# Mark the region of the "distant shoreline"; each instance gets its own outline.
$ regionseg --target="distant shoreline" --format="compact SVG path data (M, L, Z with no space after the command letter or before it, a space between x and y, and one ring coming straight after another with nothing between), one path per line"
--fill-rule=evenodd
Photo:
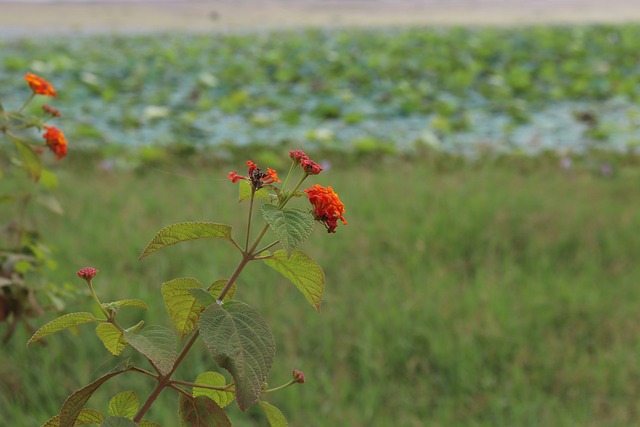
M230 31L288 29L307 27L368 27L422 25L436 26L459 25L494 25L511 26L537 24L568 24L640 22L640 5L634 0L541 0L280 0L195 1L191 0L75 1L32 1L0 0L0 37L58 34L135 33L174 31L199 32L221 32Z

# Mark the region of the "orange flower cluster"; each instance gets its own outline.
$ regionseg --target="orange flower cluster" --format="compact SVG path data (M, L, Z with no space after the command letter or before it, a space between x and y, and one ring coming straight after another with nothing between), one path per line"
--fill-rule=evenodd
M53 86L49 82L42 78L32 73L27 73L24 78L24 79L29 85L34 93L41 95L55 97L57 96L56 92Z
M341 220L346 226L347 222L344 217L345 209L344 205L340 200L337 194L329 187L326 188L314 183L313 187L304 190L314 208L314 213L315 219L323 223L327 229L328 233L335 233L337 226L337 221Z
M51 151L55 154L57 159L59 160L64 157L67 153L67 142L65 137L62 131L52 126L44 126L46 131L43 135L47 145Z
M258 189L265 185L282 182L278 178L278 173L274 170L268 167L266 173L259 169L257 165L249 159L246 164L249 166L248 172L248 176L241 176L235 171L229 172L228 179L235 183L241 180L246 180L250 181L254 189Z

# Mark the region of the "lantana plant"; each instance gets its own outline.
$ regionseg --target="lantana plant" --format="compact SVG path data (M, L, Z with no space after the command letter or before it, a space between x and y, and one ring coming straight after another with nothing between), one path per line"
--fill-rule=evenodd
M57 93L52 84L35 74L28 73L23 77L31 92L20 108L14 111L8 110L0 103L0 190L0 204L2 211L0 218L0 323L6 323L3 341L8 342L20 320L34 333L27 319L43 314L49 306L61 311L64 307L64 297L74 293L73 289L54 285L48 282L44 270L56 267L51 255L51 248L46 244L29 214L31 205L35 204L58 214L62 213L62 208L50 191L57 186L57 177L43 167L42 158L47 147L59 161L67 154L67 141L62 131L46 124L51 120L61 116L60 110L44 104L36 115L26 113L30 104L36 97L56 97ZM33 139L34 128L41 133L41 138Z
M305 382L305 376L300 370L292 370L292 376L280 386L268 389L266 380L275 358L276 345L269 326L256 309L234 298L238 285L238 279L247 265L252 262L261 262L274 269L295 285L311 306L319 310L325 289L325 276L321 267L298 248L312 232L315 222L321 222L328 233L335 233L340 222L345 225L345 207L331 187L326 188L316 184L302 191L301 187L310 176L319 174L323 169L300 150L290 151L291 166L283 184L273 169L262 170L256 163L248 160L246 176L234 171L227 174L230 181L239 184L239 199L248 202L248 214L244 239L235 239L231 226L212 222L184 222L170 225L158 231L141 253L142 258L169 246L197 239L215 239L224 241L240 253L240 261L227 278L219 278L206 285L191 277L175 278L162 284L161 291L165 306L174 330L158 325L144 326L142 321L132 325L122 325L117 318L120 310L131 307L146 309L148 304L135 298L102 303L92 285L99 270L91 267L82 268L77 274L86 283L102 314L98 317L90 312L69 313L46 324L28 340L31 344L55 332L87 323L96 324L95 332L108 351L118 357L128 345L147 359L149 366L141 367L125 363L70 395L63 404L59 413L46 422L43 427L69 427L81 424L99 424L104 427L161 426L145 417L161 392L169 388L177 393L179 419L182 426L210 427L232 425L223 408L234 402L243 411L258 403L271 426L287 426L287 420L278 408L264 400L265 395L289 386ZM142 403L133 391L124 391L112 397L106 411L84 408L89 399L107 380L124 373L139 374L155 382L155 387ZM203 372L195 378L177 379L174 374L198 339L202 339L211 356L212 368L216 365L218 369ZM253 219L258 203L264 224L255 231ZM307 200L307 208L289 207L290 202L300 198ZM274 237L273 241L263 243L270 229ZM227 370L231 378L229 382L219 369Z

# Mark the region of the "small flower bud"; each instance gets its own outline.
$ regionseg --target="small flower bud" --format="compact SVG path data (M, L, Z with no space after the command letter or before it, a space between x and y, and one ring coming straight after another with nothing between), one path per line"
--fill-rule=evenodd
M61 113L59 109L54 108L48 105L44 104L42 107L43 111L44 111L54 117L61 117Z
M305 376L303 372L299 370L293 370L292 372L292 376L294 383L305 383Z
M84 268L83 268L77 272L78 277L79 277L87 281L90 281L97 274L99 270L96 269L91 267L86 267Z

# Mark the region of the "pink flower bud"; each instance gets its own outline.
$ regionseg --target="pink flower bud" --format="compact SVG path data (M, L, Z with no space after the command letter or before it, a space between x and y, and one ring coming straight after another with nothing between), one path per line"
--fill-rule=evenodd
M84 268L83 268L77 272L78 277L79 277L87 281L90 281L97 274L99 270L96 269L91 267L86 267Z
M292 377L294 382L297 383L305 383L305 376L303 372L299 370L293 370L292 373Z

